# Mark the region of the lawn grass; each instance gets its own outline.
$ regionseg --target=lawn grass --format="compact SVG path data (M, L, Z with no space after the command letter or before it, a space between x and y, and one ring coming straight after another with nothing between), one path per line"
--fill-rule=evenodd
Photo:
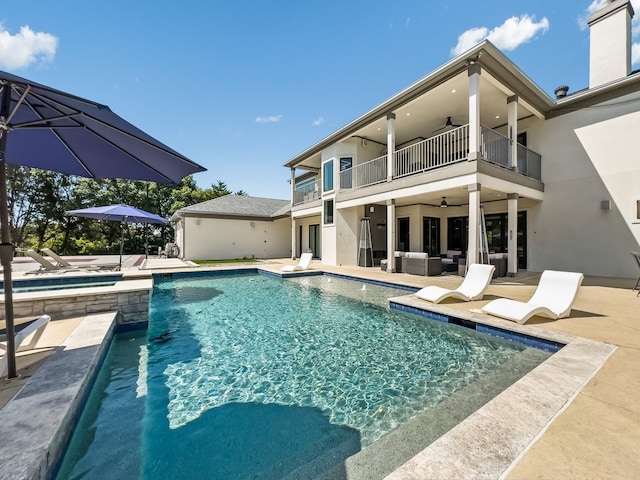
M258 263L258 260L252 259L242 258L244 259L237 259L215 260L193 260L194 263L201 265L219 264L238 263Z

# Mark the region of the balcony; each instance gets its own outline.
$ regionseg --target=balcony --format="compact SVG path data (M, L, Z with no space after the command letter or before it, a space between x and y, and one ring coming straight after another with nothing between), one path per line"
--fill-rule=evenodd
M320 179L311 179L303 182L296 186L293 193L293 206L314 201L320 199L320 187L321 189Z
M393 157L392 179L398 179L430 171L460 162L468 160L469 144L469 125L467 124L395 151ZM482 160L537 180L541 180L541 155L520 144L517 145L517 160L515 168L511 168L509 159L511 140L503 135L489 128L481 127L480 138L480 155ZM385 182L388 176L388 154L379 157L339 172L339 190L354 190ZM297 205L311 202L320 198L321 186L319 179L311 179L295 187L293 204Z
M387 178L387 154L351 168L339 172L339 185L341 190L348 189L360 188L380 183L385 182Z
M398 150L394 152L392 178L397 179L421 173L468 160L469 144L469 125L464 125L446 132ZM356 189L387 181L387 155L383 156L345 170L339 173L340 189ZM481 126L481 158L485 161L509 169L509 162L510 140L496 131ZM517 173L541 181L541 156L518 143Z

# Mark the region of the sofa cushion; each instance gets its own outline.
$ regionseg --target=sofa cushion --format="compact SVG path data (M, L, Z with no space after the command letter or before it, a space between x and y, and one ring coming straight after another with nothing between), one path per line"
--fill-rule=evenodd
M461 256L462 254L462 252L457 250L447 250L446 257L452 259L456 256Z
M424 252L407 252L406 255L407 258L420 259L426 259L428 258L428 254Z

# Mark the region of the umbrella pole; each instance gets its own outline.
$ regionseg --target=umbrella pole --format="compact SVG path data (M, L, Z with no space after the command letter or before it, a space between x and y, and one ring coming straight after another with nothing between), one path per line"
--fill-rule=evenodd
M5 155L8 131L3 121L9 117L11 93L10 87L6 84L3 89L2 102L0 114L0 156L0 224L1 228L0 263L3 268L5 317L7 344L7 378L17 377L15 355L15 337L13 307L12 276L12 269L11 264L13 257L14 247L11 242L8 215L8 209Z
M123 220L121 223L121 233L120 252L119 267L119 271L121 271L122 267L123 248L124 242L124 229L125 223Z

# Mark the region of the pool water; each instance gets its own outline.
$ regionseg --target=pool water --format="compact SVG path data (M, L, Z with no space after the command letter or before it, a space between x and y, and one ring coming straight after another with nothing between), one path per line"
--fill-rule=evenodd
M14 293L36 292L45 291L49 291L67 289L72 289L107 286L114 286L116 282L114 281L108 281L100 282L96 281L94 282L61 284L41 285L21 285L13 288Z
M472 330L386 309L386 298L408 293L406 291L323 276L283 280L264 275L227 275L158 281L153 292L150 324L146 339L140 332L117 335L82 417L57 478L218 478L223 479L346 478L346 458L368 450L430 409L441 408L462 392L489 389L499 370L508 370L511 383L547 358L549 353L478 333ZM398 466L407 458L390 461ZM361 478L376 478L362 472Z

